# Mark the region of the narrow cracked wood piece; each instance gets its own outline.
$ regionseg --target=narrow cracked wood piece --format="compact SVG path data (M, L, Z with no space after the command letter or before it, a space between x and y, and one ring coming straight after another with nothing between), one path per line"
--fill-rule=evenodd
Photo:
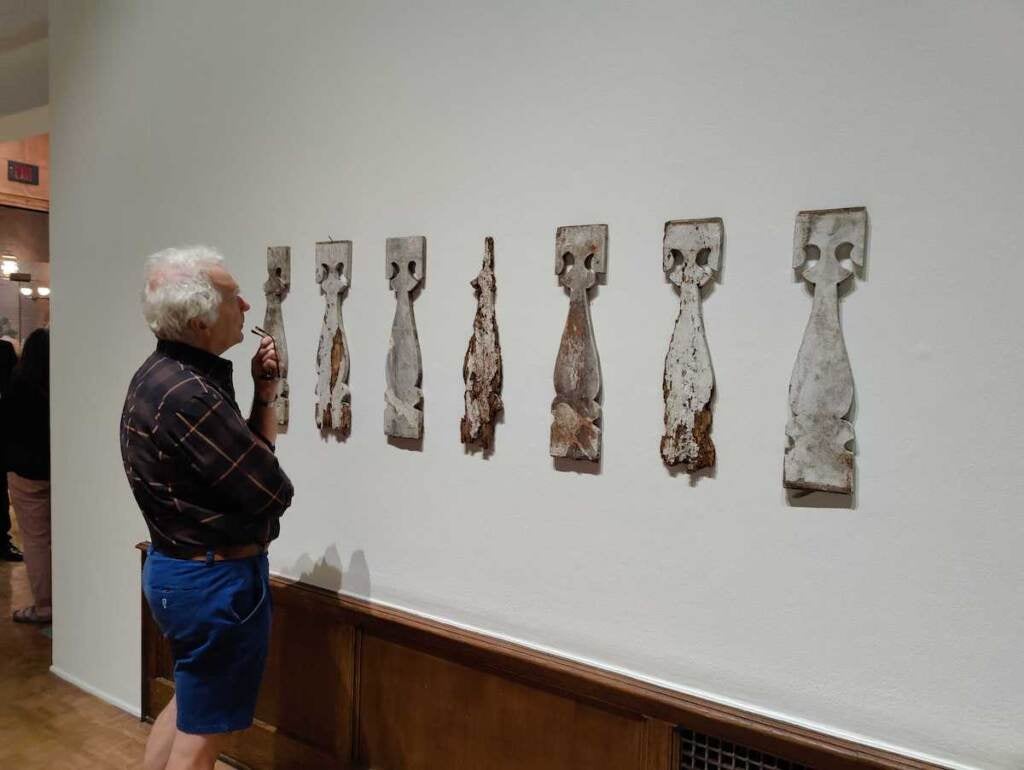
M317 373L315 416L317 427L324 432L333 431L341 437L348 437L351 426L351 392L348 384L350 360L342 315L342 297L349 287L351 279L352 241L329 241L317 243L315 249L315 277L325 301L325 309L316 357Z
M570 306L554 371L555 398L552 403L552 422L550 438L550 453L552 457L598 461L601 453L601 432L597 423L601 415L601 408L597 400L601 390L600 364L590 316L588 291L596 282L598 274L606 272L608 226L603 224L561 227L557 229L555 269L560 284L570 292Z
M501 395L503 373L501 353L495 311L496 280L494 270L494 247L493 238L487 236L481 271L471 283L477 297L477 308L474 320L473 334L469 341L463 366L465 414L460 423L461 442L468 445L479 444L485 451L493 447L494 423L503 406Z
M266 299L266 308L263 329L274 338L278 359L278 374L277 399L274 403L279 429L287 428L289 420L288 351L282 309L282 304L290 290L290 246L268 247L267 254L268 279L263 286Z
M422 376L421 354L412 306L411 293L424 277L426 252L426 239L422 236L387 238L386 247L386 275L390 287L396 294L396 307L387 356L384 431L386 435L398 438L418 439L422 437L423 421L421 380Z
M663 382L665 432L661 440L660 450L664 462L669 465L684 464L690 472L715 465L715 448L709 434L712 420L711 401L714 389L714 377L702 319L701 288L719 271L723 236L722 219L705 219L670 221L665 224L663 247L663 269L680 291L680 307L665 362Z
M793 370L789 390L790 417L786 429L788 439L784 462L784 486L788 488L852 494L854 477L853 454L847 446L854 438L853 427L847 419L853 400L853 377L839 320L838 285L854 274L840 263L848 257L857 266L863 266L867 227L867 214L864 208L841 209L800 212L795 220L793 268L815 288L811 314Z

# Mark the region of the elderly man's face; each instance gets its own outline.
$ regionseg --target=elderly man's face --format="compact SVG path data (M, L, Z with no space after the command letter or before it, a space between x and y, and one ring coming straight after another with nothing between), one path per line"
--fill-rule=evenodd
M208 337L205 349L218 355L243 340L244 313L251 307L240 294L238 284L228 271L218 265L209 270L208 275L211 281L221 294L222 299L217 320L214 324L207 329Z

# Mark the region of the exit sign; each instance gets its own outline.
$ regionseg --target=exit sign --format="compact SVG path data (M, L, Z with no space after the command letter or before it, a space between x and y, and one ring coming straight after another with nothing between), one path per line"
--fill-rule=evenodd
M39 185L39 168L38 166L11 160L8 163L8 180L29 185Z

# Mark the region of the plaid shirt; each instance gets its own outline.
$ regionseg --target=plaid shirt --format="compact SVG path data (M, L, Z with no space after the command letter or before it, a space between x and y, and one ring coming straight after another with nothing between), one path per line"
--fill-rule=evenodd
M182 343L160 340L155 351L131 378L119 429L122 457L129 483L148 526L154 548L174 556L190 557L211 547L269 542L279 535L279 518L292 501L293 487L274 456L274 447L246 423L234 399L231 361Z

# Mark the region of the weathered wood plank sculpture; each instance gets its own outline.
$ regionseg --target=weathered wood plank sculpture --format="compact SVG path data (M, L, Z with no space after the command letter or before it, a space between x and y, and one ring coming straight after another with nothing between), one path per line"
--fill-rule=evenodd
M266 307L263 327L274 339L278 360L278 385L274 404L279 428L286 429L289 421L289 387L287 379L289 365L287 343L283 319L282 304L290 290L290 246L268 247L267 254L268 277L263 286L266 300Z
M420 388L422 376L421 354L412 306L411 293L424 277L426 249L425 236L387 238L386 249L386 276L397 300L386 364L386 384L384 422L385 435L397 438L420 439L423 431L422 392Z
M601 390L600 364L590 316L588 290L596 283L597 275L606 272L608 227L602 224L562 227L557 229L555 270L560 285L569 291L570 305L554 371L555 398L552 403L552 423L550 437L550 453L552 457L598 461L601 453L601 432L597 423L602 413L597 399Z
M465 405L465 414L460 423L460 435L462 443L468 445L480 445L485 452L493 446L494 423L503 406L501 395L503 373L501 352L495 313L496 280L494 270L494 239L487 236L481 270L471 284L477 296L477 306L473 330L464 359L463 373L465 385L464 401Z
M315 277L325 301L325 309L316 357L318 377L315 392L316 397L315 414L316 425L323 432L333 431L343 438L348 436L351 428L351 392L348 384L350 357L342 317L342 297L350 285L351 277L352 241L328 241L317 243L315 249L316 266Z
M853 454L846 446L854 439L853 427L847 418L852 405L854 383L839 319L838 286L854 273L841 265L840 260L848 258L857 266L863 266L868 216L864 207L801 212L797 215L794 232L793 268L815 288L811 314L793 370L789 390L790 417L786 430L788 441L784 461L784 487L795 489L852 493L854 477Z
M663 382L665 432L661 440L660 452L666 465L683 464L691 472L714 465L716 457L714 445L709 435L712 419L711 400L714 389L714 377L702 318L701 289L719 270L723 237L722 219L706 219L670 221L665 224L663 247L663 268L672 283L679 287L680 307L665 362Z

